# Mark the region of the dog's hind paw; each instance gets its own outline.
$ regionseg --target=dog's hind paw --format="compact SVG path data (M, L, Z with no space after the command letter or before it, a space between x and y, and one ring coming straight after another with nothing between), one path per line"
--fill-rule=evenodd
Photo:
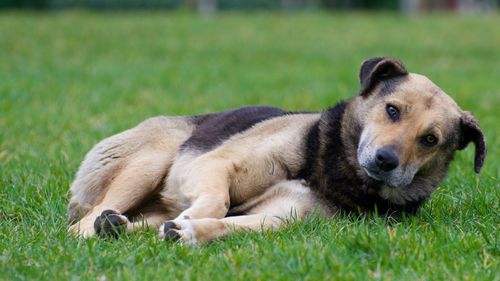
M96 234L101 237L110 237L117 238L121 233L125 232L127 225L129 221L126 217L112 210L104 210L99 217L97 217L94 223L94 229Z

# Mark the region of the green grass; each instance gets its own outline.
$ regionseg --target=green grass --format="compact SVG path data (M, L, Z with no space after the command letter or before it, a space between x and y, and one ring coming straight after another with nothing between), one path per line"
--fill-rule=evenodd
M210 18L171 13L107 14L81 12L45 13L2 12L0 16L0 280L46 279L51 280L142 279L146 280L185 279L221 280L245 279L274 280L354 280L377 279L413 280L500 280L499 250L500 124L500 19L497 15L455 17L447 15L408 17L386 14L225 14ZM427 75L479 119L489 142L489 154L482 175L473 174L473 147L458 153L449 175L419 215L398 222L341 217L330 219L313 218L292 224L281 232L243 233L209 244L185 247L157 239L153 232L132 234L117 241L81 240L67 236L66 208L69 185L85 153L100 139L130 127L150 116L203 113L251 104L269 104L295 110L320 110L357 92L357 71L362 59L379 55L399 56L411 71Z

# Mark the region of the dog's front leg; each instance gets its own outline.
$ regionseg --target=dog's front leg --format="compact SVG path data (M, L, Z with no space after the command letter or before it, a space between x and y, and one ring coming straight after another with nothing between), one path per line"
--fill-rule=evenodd
M229 217L221 219L212 218L208 218L188 220L171 221L166 223L165 226L168 230L164 231L160 229L160 233L168 240L178 240L186 244L194 244L200 242L207 242L229 234L230 232L243 230L250 231L260 231L272 229L275 230L279 229L290 216L291 212L287 214L282 214L282 217L275 216L268 214L259 214Z
M185 243L189 244L209 241L229 234L234 231L247 230L253 231L270 230L275 230L280 228L288 221L300 219L313 212L323 215L331 214L332 210L325 206L321 202L311 190L300 181L294 180L287 180L270 187L266 192L259 197L254 199L254 204L248 209L244 211L245 215L220 218L209 218L187 219L176 220L168 222L160 230L161 235L166 239L175 240L179 240Z
M175 188L175 191L169 190L165 191L164 197L172 196L172 192L176 194L176 200L185 204L187 208L183 211L172 221L167 221L164 225L160 227L160 232L163 237L168 230L169 226L176 222L191 219L214 218L219 219L225 217L228 211L230 205L229 186L229 176L228 165L225 161L210 159L202 159L203 161L199 160L195 161L188 166L178 170L173 169L168 184L170 187Z
M229 208L230 203L229 196L228 192L218 193L205 192L198 195L190 207L181 213L176 219L187 219L210 218L222 218L226 215Z

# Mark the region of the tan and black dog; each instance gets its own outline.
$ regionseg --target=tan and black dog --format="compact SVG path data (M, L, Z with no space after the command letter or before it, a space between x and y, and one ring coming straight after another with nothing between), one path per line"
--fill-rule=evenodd
M319 113L304 113L288 112L274 107L247 107L219 113L187 117L153 117L135 127L101 141L86 156L71 187L72 196L69 204L70 232L79 236L105 235L149 227L160 228L160 235L166 239L177 239L189 243L212 240L239 229L259 230L279 228L288 218L302 218L313 212L329 215L339 210L370 212L376 208L379 213L415 212L436 188L446 174L455 151L463 149L472 141L475 145L475 171L480 172L486 153L486 145L482 131L471 114L460 109L454 101L426 77L408 72L399 60L392 58L372 58L362 64L359 75L361 86L359 95Z

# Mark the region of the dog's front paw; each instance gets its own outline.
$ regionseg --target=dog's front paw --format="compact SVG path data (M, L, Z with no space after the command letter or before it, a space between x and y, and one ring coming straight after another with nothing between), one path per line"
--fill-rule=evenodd
M125 216L119 214L119 213L112 210L106 210L101 213L101 215L96 218L94 222L94 230L96 234L100 237L110 237L117 238L121 233L125 232L127 225L129 221Z
M159 231L160 237L166 240L173 241L180 241L187 244L193 244L197 242L195 232L191 222L188 220L176 220L172 221L168 221L160 227Z

